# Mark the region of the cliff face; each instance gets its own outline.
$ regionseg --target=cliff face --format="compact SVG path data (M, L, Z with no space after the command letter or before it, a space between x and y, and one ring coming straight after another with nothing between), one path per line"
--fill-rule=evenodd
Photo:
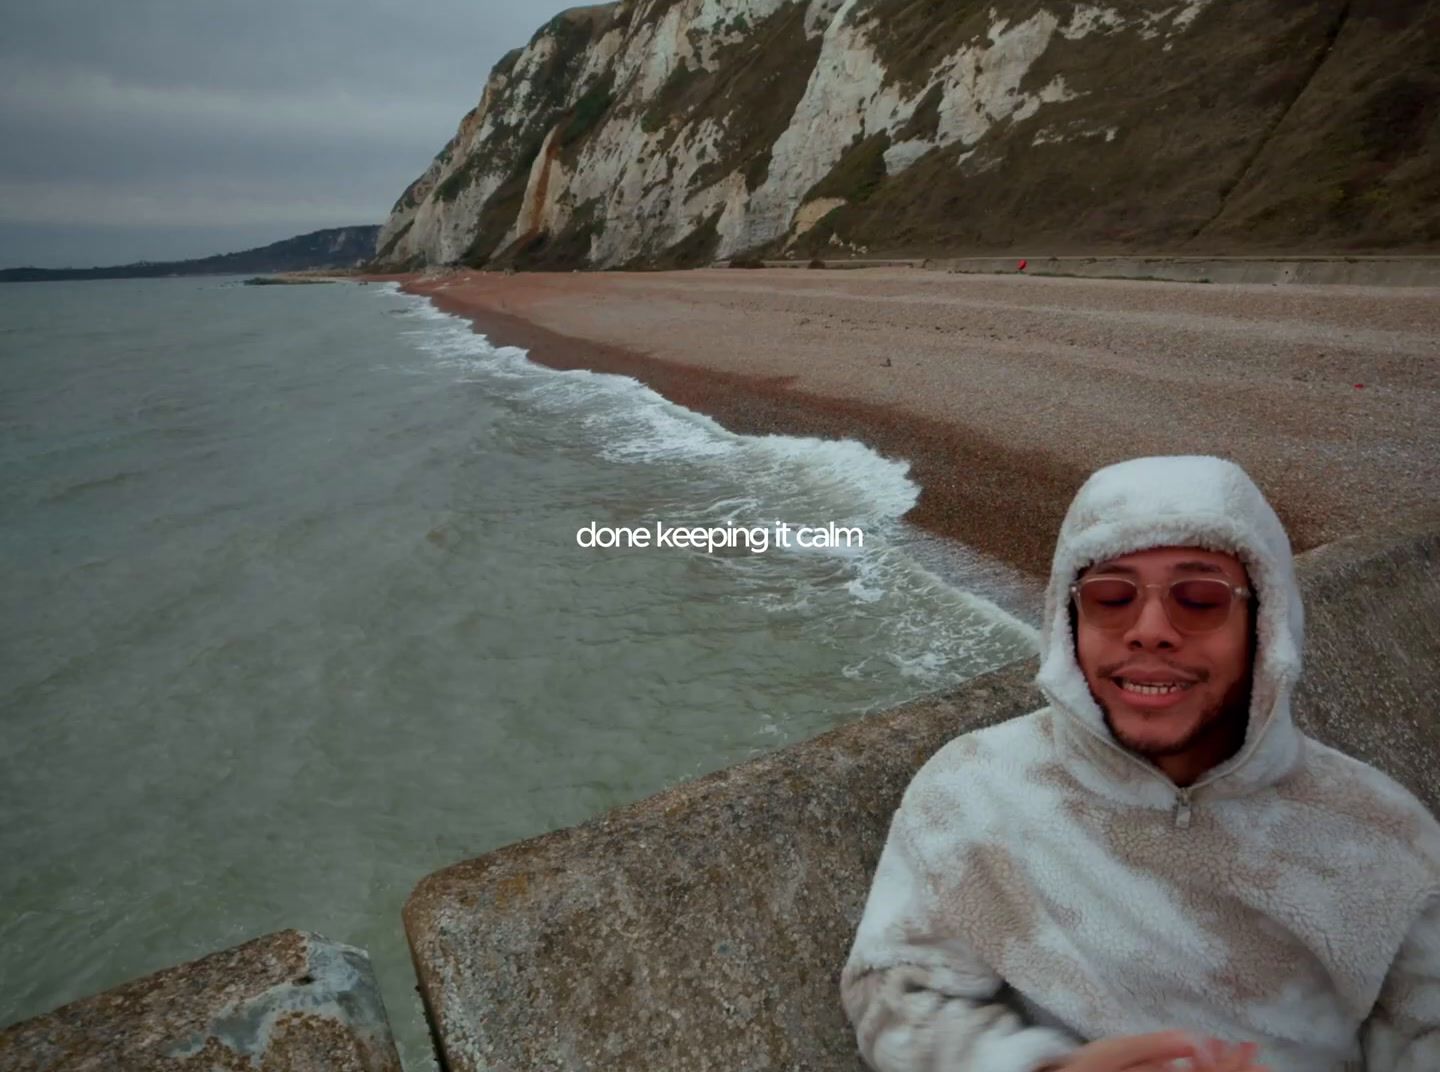
M395 268L454 263L546 267L682 265L745 254L977 252L1021 247L1037 252L1136 250L1226 252L1440 249L1440 4L1433 0L1115 0L1116 6L1043 0L624 0L562 13L495 67L481 101L427 170L399 199L377 242L379 263Z

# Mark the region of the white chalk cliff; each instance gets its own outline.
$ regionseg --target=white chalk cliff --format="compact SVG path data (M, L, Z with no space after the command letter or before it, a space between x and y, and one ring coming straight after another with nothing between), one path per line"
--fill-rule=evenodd
M1209 0L1139 0L1116 7L1044 0L936 5L920 0L624 0L562 13L498 65L456 135L398 201L378 240L379 261L389 266L530 264L553 267L704 263L743 254L884 246L997 248L1046 235L1121 246L1140 240L1175 245L1226 233L1295 184L1272 159L1306 109L1324 108L1326 62L1345 39L1350 4L1303 19L1249 14L1227 27L1225 6ZM1280 46L1304 60L1270 74L1256 60Z

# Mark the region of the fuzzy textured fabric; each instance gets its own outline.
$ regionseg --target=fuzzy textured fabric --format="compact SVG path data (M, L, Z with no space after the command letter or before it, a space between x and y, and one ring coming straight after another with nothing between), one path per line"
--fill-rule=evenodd
M1276 515L1243 469L1216 457L1141 458L1099 470L1082 486L1062 525L1047 593L1039 684L1050 705L1037 712L951 741L916 774L893 821L840 989L864 1059L880 1071L1030 1072L1070 1055L1084 1041L1176 1028L1260 1045L1262 1062L1275 1072L1440 1072L1440 826L1416 799L1385 774L1301 734L1291 718L1291 695L1301 667L1303 612L1288 539ZM1109 558L1161 546L1196 546L1239 556L1260 602L1247 738L1236 755L1185 789L1113 740L1076 660L1067 589L1083 568Z

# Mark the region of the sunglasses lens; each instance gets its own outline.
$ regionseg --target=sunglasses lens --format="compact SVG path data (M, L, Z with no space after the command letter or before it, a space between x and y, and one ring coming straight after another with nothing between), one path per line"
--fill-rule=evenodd
M1230 585L1224 581L1212 579L1192 579L1176 582L1170 589L1169 613L1176 628L1189 632L1202 632L1215 630L1224 625L1229 616L1233 594Z
M1173 627L1185 633L1201 633L1213 631L1223 626L1229 618L1234 597L1230 583L1217 579L1194 578L1175 581L1166 592L1166 612ZM1129 629L1138 619L1142 606L1139 586L1125 578L1097 577L1078 585L1078 603L1085 620L1096 627L1108 630Z
M1079 587L1079 600L1081 612L1088 621L1101 628L1108 629L1128 627L1133 621L1139 608L1138 590L1134 584L1122 578L1098 578L1086 582Z

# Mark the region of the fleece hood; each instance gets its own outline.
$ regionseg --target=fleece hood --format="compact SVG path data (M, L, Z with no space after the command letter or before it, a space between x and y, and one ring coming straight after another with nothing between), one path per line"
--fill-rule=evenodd
M1198 780L1186 793L1217 797L1243 796L1283 779L1296 768L1305 741L1291 719L1291 696L1301 670L1304 618L1289 540L1278 517L1250 477L1234 462L1209 456L1143 457L1099 469L1080 488L1061 525L1046 595L1037 684L1061 717L1056 721L1063 734L1062 760L1078 780L1092 790L1130 803L1164 808L1176 803L1177 789L1161 771L1115 742L1078 664L1069 608L1071 585L1086 567L1117 556L1159 547L1195 547L1237 555L1246 569L1257 606L1257 636L1246 738L1236 755Z

